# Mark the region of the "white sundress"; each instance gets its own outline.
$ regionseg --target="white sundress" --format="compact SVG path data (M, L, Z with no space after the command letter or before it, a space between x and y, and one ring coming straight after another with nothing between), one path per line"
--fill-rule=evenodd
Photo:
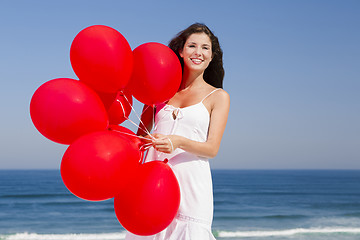
M180 186L181 197L179 209L177 215L168 227L162 231L154 235L148 236L140 236L127 232L125 240L216 240L211 231L213 215L213 193L212 180L209 162L207 158L200 157L178 148L173 153L169 154L158 152L153 148L150 148L145 161L170 159L168 163L176 176ZM183 108L176 108L170 105L164 104L157 105L157 111L155 119L154 133L159 133L167 135L180 135L195 141L205 142L207 139L210 117L209 112L202 102L218 88L211 92L199 103ZM173 111L176 116L174 120Z

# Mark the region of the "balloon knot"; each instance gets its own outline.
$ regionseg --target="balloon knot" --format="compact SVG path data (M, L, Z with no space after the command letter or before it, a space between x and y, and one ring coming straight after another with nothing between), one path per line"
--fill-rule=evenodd
M163 162L166 164L167 164L169 160L166 158L165 158Z

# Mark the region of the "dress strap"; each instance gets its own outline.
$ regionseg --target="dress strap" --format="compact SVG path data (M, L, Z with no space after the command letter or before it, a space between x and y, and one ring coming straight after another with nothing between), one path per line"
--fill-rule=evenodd
M209 96L216 91L220 89L221 88L217 88L212 91L207 95L203 98L201 102L202 102Z

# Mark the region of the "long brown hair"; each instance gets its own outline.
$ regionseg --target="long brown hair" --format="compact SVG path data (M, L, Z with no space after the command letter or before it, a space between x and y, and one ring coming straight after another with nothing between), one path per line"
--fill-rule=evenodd
M168 46L173 50L178 57L180 61L182 68L184 67L184 62L179 53L183 48L186 41L191 34L196 33L204 33L208 35L210 39L212 46L212 60L209 65L205 70L204 75L204 80L209 84L217 88L223 88L223 80L225 71L224 71L222 58L223 54L222 50L219 43L218 39L206 25L199 23L195 23L190 26L184 30L178 33L170 42Z

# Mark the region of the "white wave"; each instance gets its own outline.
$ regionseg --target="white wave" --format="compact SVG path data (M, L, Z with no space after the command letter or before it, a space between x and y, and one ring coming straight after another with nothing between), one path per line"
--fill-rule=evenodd
M218 234L219 237L227 238L227 237L231 238L232 237L262 237L283 236L287 236L299 234L322 234L341 233L356 234L360 234L360 228L340 228L334 227L336 228L310 228L308 229L304 228L300 228L283 230L261 231L238 231L234 232L224 231L219 231Z
M9 240L118 240L125 239L125 237L126 233L124 232L122 233L112 233L80 234L48 234L26 233L19 233L11 235L0 235L0 239Z
M360 234L360 228L346 228L336 227L334 228L301 228L282 230L256 231L219 231L217 235L222 238L245 237L264 237L289 236L299 234L328 234L337 233L356 234ZM121 232L117 233L101 233L87 234L83 233L79 234L49 234L27 233L19 233L7 235L0 235L0 240L120 240L125 239L126 232Z

